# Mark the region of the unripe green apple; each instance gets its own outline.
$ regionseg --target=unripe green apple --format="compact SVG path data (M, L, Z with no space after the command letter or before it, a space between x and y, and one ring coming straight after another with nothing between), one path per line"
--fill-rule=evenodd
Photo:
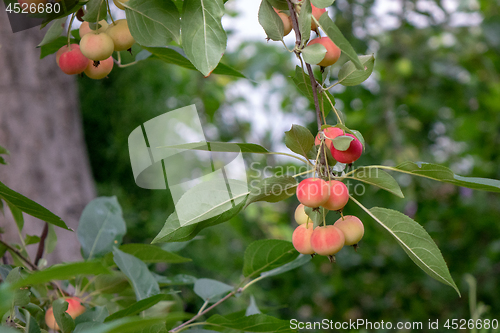
M122 5L130 0L113 0L114 4L120 9L124 10L126 8Z
M326 12L326 9L324 8L322 9L318 8L311 4L312 10L312 16L318 20L318 22L322 14ZM314 20L311 19L311 30L316 30L318 27L314 21Z
M323 180L319 178L308 178L301 181L297 187L296 195L299 202L306 206L315 208L320 206L325 203L328 199L329 195L329 187L327 183Z
M113 69L114 61L112 57L110 57L107 59L99 62L95 62L90 60L89 59L88 64L84 72L89 78L99 80L97 79L102 79L106 77L112 70Z
M303 204L299 204L296 209L295 212L294 216L296 221L299 225L301 224L305 224L309 221L312 225L312 222L309 217L306 213L305 211L305 207Z
M74 319L80 315L85 312L86 308L81 304L81 300L77 297L69 297L64 299L68 304L68 309L65 311ZM55 330L59 330L59 327L56 322L53 312L53 308L51 307L45 312L45 321L47 326L51 329Z
M100 27L96 30L92 30L90 27L90 26L89 22L84 21L80 26L79 31L80 38L81 38L85 35L92 32L96 32L100 33L101 32L105 32L109 25L106 20L102 20L98 22L98 23Z
M335 127L328 127L323 130L323 132L326 138L325 139L325 143L328 149L331 149L332 145L332 143L331 139L332 139L338 136L343 135L343 130L339 128ZM321 141L320 140L320 133L318 133L315 139L315 145L319 145Z
M343 232L345 239L345 245L356 245L362 238L364 234L364 226L360 219L355 216L349 215L339 218L333 225Z
M311 236L313 232L313 224L309 223L306 229L306 224L302 224L297 227L294 231L292 237L292 242L294 247L299 253L304 254L314 254L315 252L311 246Z
M284 36L286 36L291 32L292 28L292 24L290 16L274 8L275 12L278 14L282 21L284 26Z
M310 240L312 249L319 255L332 256L341 250L344 245L345 241L344 235L341 230L331 224L326 226L320 226L314 229L314 231L312 232Z
M84 56L79 48L78 44L71 44L69 47L66 45L60 48L56 55L56 61L59 66L63 72L69 75L79 74L83 72L87 66L89 59Z
M328 183L330 192L328 200L323 204L321 206L329 210L335 211L343 209L347 203L349 199L349 195L347 187L343 182L335 180L331 180L326 183Z
M308 43L308 47L310 45L319 44L323 45L326 49L326 53L324 57L317 65L324 67L330 66L337 62L340 57L341 51L333 42L329 37L320 37L312 40Z
M88 58L95 61L99 61L104 60L108 58L113 54L114 48L113 40L105 33L98 33L92 32L83 36L80 42L80 49L83 54Z
M106 32L112 40L114 44L114 51L122 51L130 49L135 42L135 40L132 36L128 27L127 19L116 20L115 23L110 24Z
M352 163L358 159L362 154L363 150L363 146L359 140L353 135L347 132L345 135L353 138L348 149L344 151L337 150L332 144L331 151L332 157L339 162L348 164Z

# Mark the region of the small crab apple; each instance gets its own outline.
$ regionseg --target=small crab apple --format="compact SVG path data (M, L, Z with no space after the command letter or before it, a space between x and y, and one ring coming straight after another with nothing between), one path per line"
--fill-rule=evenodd
M282 21L284 26L284 36L286 36L291 32L292 28L292 24L290 16L282 12L281 12L275 8L274 7L274 11L278 14Z
M324 67L330 66L337 62L341 55L341 51L333 42L329 37L319 37L311 40L308 44L309 45L319 44L323 45L326 49L326 53L324 57L317 65Z
M310 222L306 228L306 224L302 224L297 227L294 231L292 237L292 242L294 247L299 253L304 254L314 254L315 252L311 246L311 236L313 232L313 224Z
M355 216L349 215L339 218L333 225L343 232L345 239L345 245L356 245L362 238L364 234L364 226L360 219Z
M344 245L345 241L344 235L341 230L331 224L326 226L320 226L314 229L310 239L312 249L318 254L321 255L329 256L331 262L334 260L333 255L340 251Z
M105 33L91 32L84 35L80 42L80 49L83 54L88 58L95 61L99 61L104 60L110 57L114 50L114 45L113 41L110 36Z
M298 224L305 224L309 221L311 224L312 222L309 217L306 213L305 211L305 207L303 204L299 204L296 209L294 214L295 220Z
M113 0L114 4L120 9L124 10L125 8L123 4L128 2L130 0Z
M89 78L98 80L104 78L112 71L114 63L112 56L107 59L99 62L95 62L91 60L88 61L88 64L84 72Z
M308 178L301 181L297 187L296 194L298 199L302 204L306 206L315 208L320 206L325 203L328 199L329 195L329 188L327 183L323 180L319 178Z
M109 25L108 30L107 28L106 33L111 38L114 44L114 51L122 51L130 49L135 42L135 40L132 36L129 29L128 24L126 19L120 19Z
M311 4L312 10L312 15L315 19L319 21L319 20L322 15L322 14L326 12L326 8L320 9ZM311 20L311 30L316 30L318 27L314 20Z
M81 300L77 297L69 297L64 299L68 304L68 309L65 311L74 319L80 315L85 312L86 308L81 304ZM45 314L45 321L47 326L51 329L55 330L59 330L59 327L55 319L53 312L53 307L50 307Z
M69 75L78 74L82 73L85 69L87 65L89 60L84 56L80 50L79 46L76 44L71 44L69 47L66 45L60 48L56 55L56 61L59 66L63 72Z
M347 132L345 135L353 138L348 149L344 151L337 150L333 145L331 148L331 152L332 156L335 160L339 162L348 164L352 163L358 159L362 154L363 146L359 140L353 135Z
M343 209L347 203L349 199L349 195L347 187L343 182L335 180L328 181L330 192L329 199L321 206L329 210L335 211Z
M98 29L94 30L90 28L90 26L89 22L84 21L80 26L79 31L80 38L83 38L83 36L89 33L94 32L104 32L108 28L108 24L105 19L98 22L98 23L100 27Z
M325 143L328 149L331 149L333 142L330 140L338 136L343 135L343 133L342 129L335 127L328 127L323 130L323 132L326 138L325 139ZM315 139L315 145L319 145L321 141L320 138L320 133L318 133Z

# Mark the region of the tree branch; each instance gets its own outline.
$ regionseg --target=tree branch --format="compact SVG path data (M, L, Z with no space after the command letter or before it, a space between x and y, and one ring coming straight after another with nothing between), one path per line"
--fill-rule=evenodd
M45 225L41 235L39 245L37 251L35 260L34 264L37 265L42 257L43 257L45 245L45 241L48 235L48 230L49 226L48 223L45 223Z
M4 245L6 248L17 256L23 261L33 270L38 270L37 266L33 264L30 260L20 253L19 251L8 244L1 240L0 239L0 244Z

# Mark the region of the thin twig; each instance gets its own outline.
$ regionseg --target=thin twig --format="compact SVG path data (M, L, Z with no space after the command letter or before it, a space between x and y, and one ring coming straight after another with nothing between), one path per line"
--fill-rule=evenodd
M32 263L32 262L19 252L19 251L8 244L1 240L0 239L0 244L4 245L6 248L17 256L23 261L33 270L38 270L37 266Z
M40 260L43 256L45 248L45 242L48 235L48 231L49 226L48 223L45 223L40 239L39 245L37 251L35 261L34 263L37 267Z

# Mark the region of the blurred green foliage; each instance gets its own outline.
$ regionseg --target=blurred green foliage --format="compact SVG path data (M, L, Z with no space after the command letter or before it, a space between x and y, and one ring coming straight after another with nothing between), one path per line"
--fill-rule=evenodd
M332 89L338 106L345 113L347 126L362 132L368 147L357 165L394 164L407 160L442 163L462 175L500 179L500 29L500 13L498 1L480 1L477 9L457 8L464 11L476 11L484 18L478 26L453 27L449 23L449 13L443 23L435 23L431 14L415 9L415 2L407 1L406 10L397 17L402 22L397 28L376 33L372 30L374 1L339 1L334 4L336 22L360 55L376 51L375 71L368 83L355 87ZM445 287L423 273L386 232L352 203L347 204L346 213L359 216L365 223L365 236L357 253L345 248L337 257L337 264L331 265L326 258L317 257L311 263L291 272L265 280L250 289L260 309L283 319L316 320L326 318L336 321L359 318L371 320L420 321L426 323L429 319L470 318L464 274L471 273L478 281L478 299L490 307L486 317L493 318L500 313L500 222L500 195L469 190L403 175L395 175L402 187L405 200L371 187L358 199L367 207L378 206L400 210L421 223L437 243L462 294L460 299L452 288ZM134 128L146 121L169 110L195 103L203 120L207 125L207 139L223 141L246 141L257 129L243 119L228 123L220 109L230 110L238 103L246 103L242 98L227 98L227 89L236 83L232 78L213 75L206 79L199 73L148 60L128 68L114 70L109 79L100 81L80 80L80 93L86 139L93 171L100 195L117 195L128 225L127 242L150 242L173 209L168 191L143 190L135 185L128 156L127 137ZM244 250L251 241L266 238L289 239L295 226L292 215L297 202L292 198L279 204L256 203L229 222L203 231L203 238L195 240L180 251L182 255L194 259L190 264L156 268L169 275L181 273L217 279L230 284L240 282ZM223 59L249 77L249 86L258 87L266 83L272 88L277 77L287 77L294 72L293 56L276 43L247 43ZM285 85L273 88L281 94L281 108L284 113L300 112L302 100L289 79ZM250 298L246 295L220 305L220 312L245 308ZM187 288L183 288L187 311L196 312L202 302ZM407 20L409 11L425 16L431 24L418 29ZM267 132L258 143L268 147L276 144ZM314 118L310 118L309 129L315 130ZM267 158L268 165L277 165L273 158ZM332 222L338 217L332 212L328 217ZM335 123L334 116L328 115L329 122ZM251 160L260 160L261 156L251 156Z

